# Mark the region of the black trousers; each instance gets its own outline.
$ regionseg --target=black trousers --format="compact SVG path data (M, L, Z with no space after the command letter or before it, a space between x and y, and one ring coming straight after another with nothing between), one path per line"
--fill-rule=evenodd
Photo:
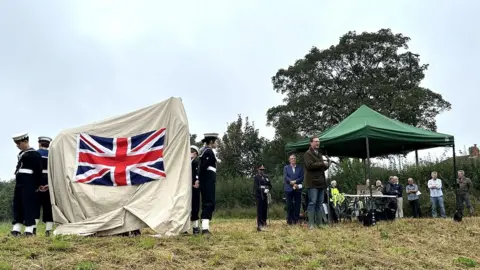
M35 219L37 211L37 206L38 202L36 198L35 187L26 185L19 187L15 187L14 191L13 204L13 220L12 224L22 223L26 226L31 226L35 225Z
M339 222L340 220L340 211L338 203L337 203L336 207L331 201L329 204L329 214L331 214L331 220L334 222Z
M215 201L216 179L216 173L207 169L199 178L200 182L200 187L202 207L201 219L206 219L211 220L215 209Z
M191 216L190 220L193 221L199 220L200 202L200 188L193 188L192 191L192 202L191 207L192 205L191 212Z
M386 207L385 212L387 221L388 220L395 220L396 216L397 204L397 199L395 198L392 200L389 199L389 200Z
M287 224L291 225L292 224L297 224L299 219L301 204L301 191L296 190L294 191L289 191L284 193L286 193L287 213Z
M256 197L257 213L257 225L258 227L267 225L266 223L267 219L268 207L267 196L265 195L264 194L263 198L258 196Z
M37 198L37 206L36 219L40 219L40 214L41 210L43 211L42 220L44 223L49 222L53 222L52 208L50 198L50 194L48 190L44 192L36 192Z
M456 199L457 212L458 210L463 217L464 211L464 203L470 211L472 211L472 207L471 203L469 199L469 195L465 193L461 193L463 194L457 194Z
M409 203L411 207L414 219L415 218L419 218L421 216L420 205L419 199L415 199L417 200L413 200L409 201Z

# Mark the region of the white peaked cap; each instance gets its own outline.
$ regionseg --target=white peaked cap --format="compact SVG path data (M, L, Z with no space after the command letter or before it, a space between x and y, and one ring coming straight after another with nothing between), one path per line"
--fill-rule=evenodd
M43 141L50 142L53 140L49 137L45 136L40 136L39 138L38 136L38 141Z
M16 133L13 137L12 135L12 139L15 141L20 141L25 139L28 138L28 133L21 133L17 134Z
M220 133L205 133L204 136L206 138L215 137L213 138L218 138L219 134Z
M215 138L213 139L218 139L219 133L205 133L204 135L204 139L201 141L205 143L208 139Z
M190 148L194 150L198 153L200 153L199 150L200 149L196 146L194 145L191 145Z

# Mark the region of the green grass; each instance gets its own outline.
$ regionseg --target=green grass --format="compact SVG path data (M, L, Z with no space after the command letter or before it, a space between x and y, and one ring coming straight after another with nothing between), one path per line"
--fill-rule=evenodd
M47 238L40 234L34 238L14 238L9 236L10 224L0 224L0 269L176 269L254 269L258 268L273 269L459 269L477 267L480 260L480 246L478 242L480 235L480 218L465 218L462 223L456 223L449 219L405 219L392 222L378 223L376 227L366 228L357 223L345 223L321 229L310 231L303 227L287 227L284 220L272 220L268 232L256 233L254 219L214 219L211 224L214 235L210 237L196 236L182 236L166 238L154 238L146 234L153 233L147 229L141 237L87 237L59 236Z

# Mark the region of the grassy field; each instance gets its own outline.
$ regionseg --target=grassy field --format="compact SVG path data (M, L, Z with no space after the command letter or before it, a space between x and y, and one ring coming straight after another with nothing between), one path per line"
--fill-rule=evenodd
M10 224L0 225L0 269L192 269L253 269L257 268L276 269L441 269L460 269L477 266L480 261L480 218L467 218L461 223L455 223L450 219L404 219L389 223L378 223L376 227L366 228L357 223L345 223L321 229L310 231L303 227L287 227L284 220L272 221L269 231L260 233L255 232L255 221L251 219L216 219L212 224L213 235L209 237L195 236L182 236L159 239L148 236L146 229L141 237L105 237L101 238L79 237L59 237L13 238L9 236Z

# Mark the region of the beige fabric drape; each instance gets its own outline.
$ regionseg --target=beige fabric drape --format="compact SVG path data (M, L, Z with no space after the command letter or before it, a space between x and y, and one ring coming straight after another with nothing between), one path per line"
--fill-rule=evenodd
M120 116L103 121L63 131L52 142L50 147L48 168L50 193L53 210L54 221L61 224L54 230L54 234L101 235L111 235L142 228L149 227L161 236L176 235L189 228L189 218L191 206L191 179L190 148L188 121L180 98L171 98L160 103ZM75 175L77 148L77 135L82 132L103 137L127 137L140 134L162 128L166 128L164 156L164 163L166 178L135 186L103 186L71 182Z

